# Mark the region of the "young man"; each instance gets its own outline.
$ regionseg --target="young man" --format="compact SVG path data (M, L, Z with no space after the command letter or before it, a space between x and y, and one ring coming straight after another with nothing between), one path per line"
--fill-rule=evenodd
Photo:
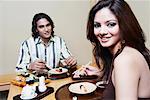
M16 72L24 73L30 71L28 70L39 72L39 73L44 72L50 69L60 66L72 66L76 64L77 62L68 49L65 42L62 38L55 35L53 30L54 28L54 24L50 17L47 14L43 13L37 13L39 14L35 14L35 15L32 22L32 37L31 37L23 42L22 45L20 49L19 57L16 69L18 71Z

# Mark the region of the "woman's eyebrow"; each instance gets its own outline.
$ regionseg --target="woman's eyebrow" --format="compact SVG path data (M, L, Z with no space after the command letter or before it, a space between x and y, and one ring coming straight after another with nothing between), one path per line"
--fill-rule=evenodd
M109 19L111 20L107 20L106 23L111 22L118 22L118 21L114 19Z

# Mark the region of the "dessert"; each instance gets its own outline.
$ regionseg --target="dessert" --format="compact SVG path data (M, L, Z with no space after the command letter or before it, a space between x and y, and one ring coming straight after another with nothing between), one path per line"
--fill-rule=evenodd
M58 72L62 72L62 68L59 68L55 70Z
M84 85L80 85L80 88L82 92L87 92L87 90L85 86Z

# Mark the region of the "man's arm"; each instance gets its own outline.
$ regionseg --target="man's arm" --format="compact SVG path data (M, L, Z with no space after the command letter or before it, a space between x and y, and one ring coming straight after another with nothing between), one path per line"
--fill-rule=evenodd
M72 55L68 48L67 47L67 46L64 40L62 38L61 40L61 44L62 42L61 49L61 58L63 59L62 62L63 65L72 66L77 64L77 61L73 55L72 57Z
M19 73L23 73L27 72L28 66L29 68L30 58L31 60L29 52L27 45L27 41L24 41L21 46L20 48L18 60L16 67L16 71Z

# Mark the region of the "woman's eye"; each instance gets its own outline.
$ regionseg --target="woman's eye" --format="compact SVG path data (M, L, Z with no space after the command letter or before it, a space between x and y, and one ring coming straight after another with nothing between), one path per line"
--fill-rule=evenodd
M109 27L113 27L117 24L115 23L108 23L107 26Z
M101 27L101 24L97 23L94 23L94 27L97 28Z

